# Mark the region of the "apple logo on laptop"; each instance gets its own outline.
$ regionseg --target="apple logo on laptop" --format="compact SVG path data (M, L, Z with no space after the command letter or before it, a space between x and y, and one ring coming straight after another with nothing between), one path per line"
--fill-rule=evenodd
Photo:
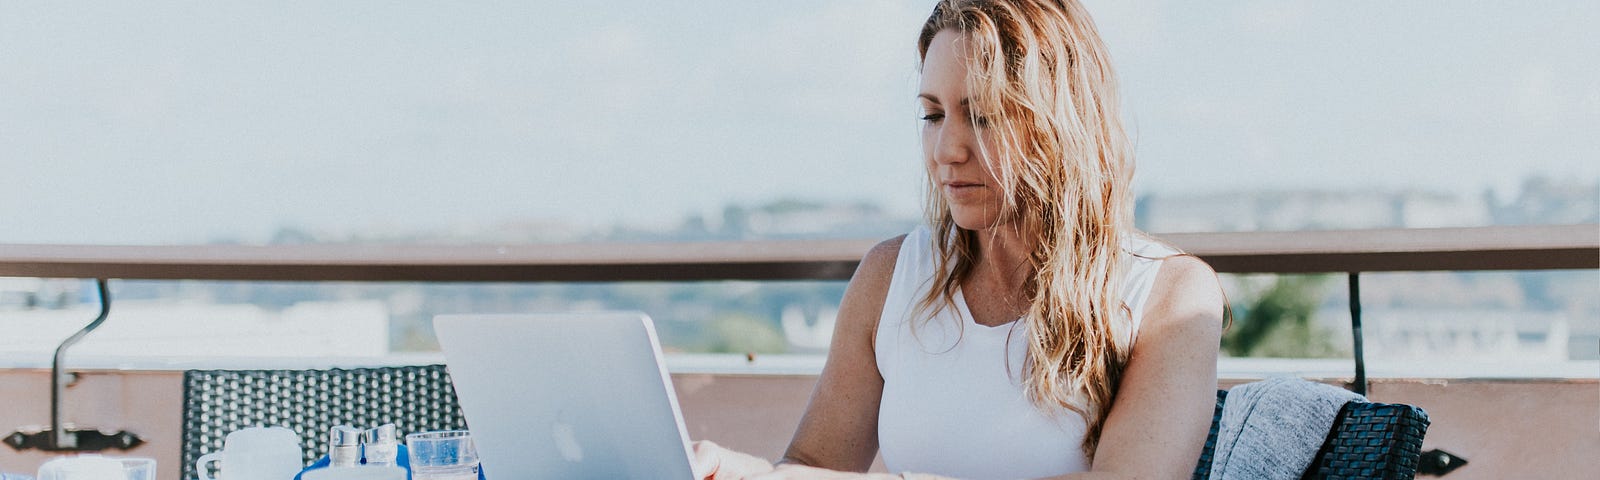
M556 447L563 459L569 462L576 463L581 462L583 458L583 451L576 437L575 432L571 424L561 420L557 420L552 426L551 433Z

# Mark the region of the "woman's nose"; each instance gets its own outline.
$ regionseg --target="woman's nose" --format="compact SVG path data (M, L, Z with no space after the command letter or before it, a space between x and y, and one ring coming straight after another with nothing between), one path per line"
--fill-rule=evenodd
M971 136L969 131L954 122L948 122L938 130L934 151L934 159L936 163L943 164L961 163L967 161L971 155Z

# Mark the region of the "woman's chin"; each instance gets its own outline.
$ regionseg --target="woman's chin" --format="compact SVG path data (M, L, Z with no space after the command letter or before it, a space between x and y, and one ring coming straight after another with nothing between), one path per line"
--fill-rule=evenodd
M997 224L995 215L961 215L957 214L951 216L956 226L964 230L969 230L978 231L991 229Z

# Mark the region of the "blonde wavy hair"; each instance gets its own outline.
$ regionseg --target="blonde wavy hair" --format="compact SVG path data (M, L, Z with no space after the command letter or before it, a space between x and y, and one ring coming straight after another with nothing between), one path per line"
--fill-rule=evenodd
M1089 428L1082 447L1091 460L1130 351L1131 312L1120 297L1125 253L1120 246L1123 235L1133 234L1131 184L1134 169L1132 149L1120 118L1116 81L1107 50L1086 10L1076 0L942 0L924 24L917 47L923 61L936 34L950 29L963 35L968 47L968 86L974 112L987 113L995 148L989 152L1004 199L999 218L1032 242L1029 266L1034 269L1024 287L1031 298L1025 317L1027 352L1022 381L1034 405L1053 414L1064 408L1083 415ZM932 314L954 305L954 293L973 270L977 233L957 227L948 206L930 177L927 211L939 268L927 296L919 302L920 310Z

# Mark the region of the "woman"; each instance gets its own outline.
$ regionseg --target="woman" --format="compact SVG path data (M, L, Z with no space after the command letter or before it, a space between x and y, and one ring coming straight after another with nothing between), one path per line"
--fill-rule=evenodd
M1217 351L1224 307L1216 275L1202 262L1146 237L1132 227L1132 151L1118 114L1119 102L1108 54L1084 8L1074 0L943 0L925 23L918 44L921 60L922 141L929 183L929 226L879 244L864 257L845 294L828 360L790 447L777 465L706 442L696 443L696 466L703 478L810 479L865 478L1184 478L1192 472L1207 433L1215 400ZM881 448L885 464L900 475L849 473L866 471Z

